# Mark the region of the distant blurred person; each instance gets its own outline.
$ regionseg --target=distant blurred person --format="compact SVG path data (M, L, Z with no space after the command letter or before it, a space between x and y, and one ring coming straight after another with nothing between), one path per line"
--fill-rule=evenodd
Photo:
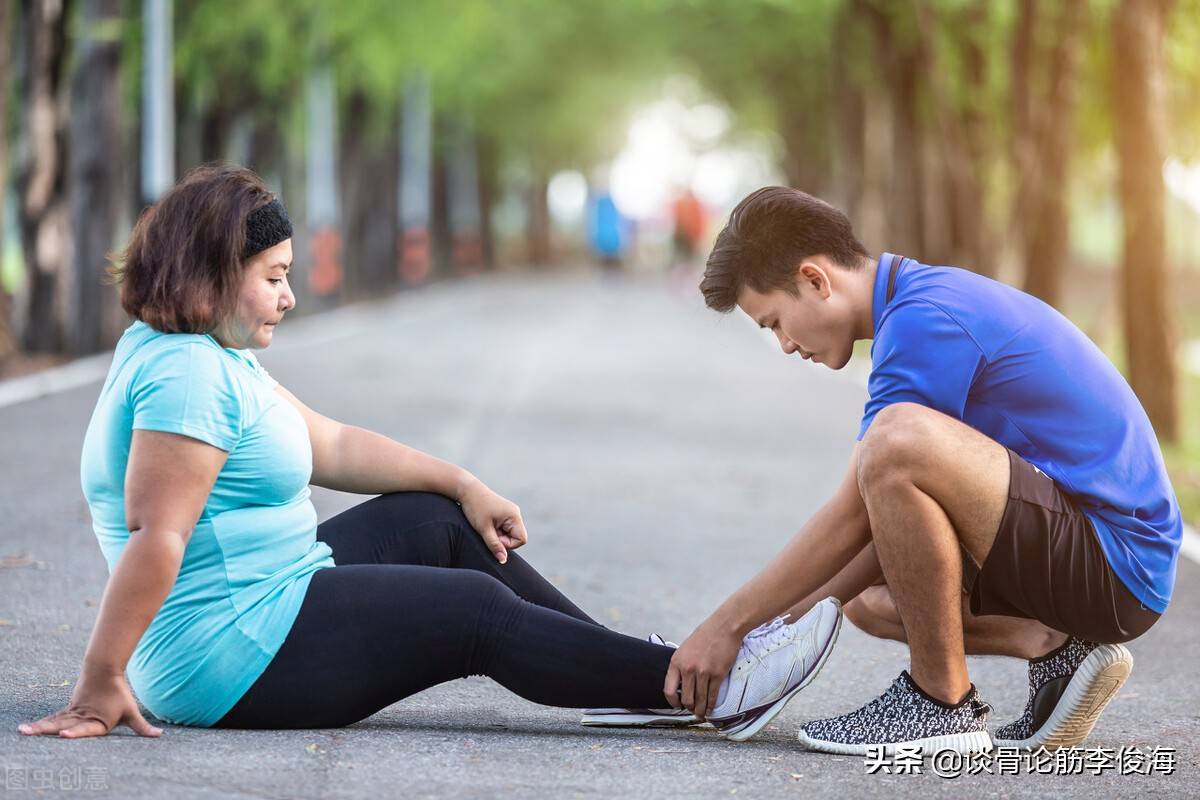
M159 719L183 725L226 728L321 728L347 726L427 687L470 675L487 675L522 697L548 705L597 708L590 724L605 724L614 706L628 725L630 706L655 724L687 725L700 721L689 712L659 709L673 647L612 632L593 620L513 552L528 540L520 509L463 468L313 411L271 377L250 351L269 347L279 324L296 303L290 286L292 226L282 205L250 170L223 164L196 168L140 217L118 268L123 308L136 319L119 341L83 442L80 479L110 576L69 705L19 729L24 735L103 736L123 722L145 737L163 733L144 719L130 688ZM731 740L756 734L819 669L839 629L841 607L832 599L790 625L778 619L747 636L742 661L728 672L712 722ZM378 496L318 524L309 484Z
M695 265L706 229L706 213L703 205L690 188L685 188L672 203L671 212L673 231L672 239L673 267L689 269Z
M607 189L602 189L593 194L588 217L588 240L593 253L605 269L614 270L620 269L629 243L630 234L628 221L623 216L611 194Z
M670 208L672 227L672 238L669 264L667 269L670 283L675 289L691 291L700 268L698 259L706 229L706 213L703 205L690 188L684 187L677 194Z

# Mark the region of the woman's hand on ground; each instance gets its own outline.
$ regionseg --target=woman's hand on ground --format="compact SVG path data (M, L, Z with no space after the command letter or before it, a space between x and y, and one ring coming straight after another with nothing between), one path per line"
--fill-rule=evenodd
M664 684L664 696L673 708L688 708L701 720L716 706L720 687L731 669L739 651L741 639L711 621L704 622L681 644L672 657Z
M476 478L468 483L460 491L457 499L463 510L464 514L490 550L501 564L506 563L508 550L518 548L527 542L528 537L518 505L497 494Z
M56 735L62 738L82 738L106 735L119 724L126 724L140 736L159 737L163 731L149 723L143 716L123 674L85 673L77 683L68 706L35 722L21 724L18 729L23 735Z

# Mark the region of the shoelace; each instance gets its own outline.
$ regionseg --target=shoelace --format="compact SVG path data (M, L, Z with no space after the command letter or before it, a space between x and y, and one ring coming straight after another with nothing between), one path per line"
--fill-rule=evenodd
M869 717L878 715L887 716L892 707L893 701L900 701L903 696L911 692L904 682L902 677L898 677L883 694L870 701L857 712L864 716Z
M785 630L786 620L790 615L786 614L774 619L769 623L750 632L743 641L742 650L755 658L760 658L774 648L777 644L783 640L788 632Z

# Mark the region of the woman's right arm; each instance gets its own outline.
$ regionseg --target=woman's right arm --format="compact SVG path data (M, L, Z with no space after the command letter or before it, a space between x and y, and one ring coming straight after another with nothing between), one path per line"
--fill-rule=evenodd
M136 646L174 585L188 540L228 454L223 450L190 437L156 431L134 430L125 480L126 523L131 535L106 586L70 705L36 722L18 727L24 734L55 734L67 738L105 735L117 725L125 722L140 735L156 736L162 733L143 718L125 679L124 670Z

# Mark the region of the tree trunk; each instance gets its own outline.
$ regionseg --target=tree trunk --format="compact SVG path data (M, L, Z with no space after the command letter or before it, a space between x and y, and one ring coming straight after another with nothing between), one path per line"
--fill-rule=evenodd
M916 46L903 46L895 54L892 71L893 123L892 156L893 160L893 179L889 199L890 241L897 252L919 258L927 258L925 235L925 205L926 179L922 125L919 110L919 91L923 73L923 57Z
M985 139L982 116L978 104L985 88L984 58L981 44L982 26L986 19L986 5L977 0L952 20L939 20L927 2L914 3L921 50L928 54L926 67L932 120L927 139L927 195L925 227L925 255L937 263L957 264L987 274L991 273L992 261L985 229L984 209L986 196L983 172L986 168ZM948 84L950 72L939 64L937 46L939 27L949 25L955 30L964 70L965 92Z
M494 269L496 265L495 241L492 229L492 209L499 193L498 184L498 155L495 141L488 137L478 137L477 142L477 151L479 155L480 240L482 261L485 269Z
M988 6L986 0L976 0L966 11L965 34L960 41L966 70L967 100L960 115L966 162L965 182L960 189L962 202L955 202L955 263L961 263L984 275L995 276L996 258L992 232L986 215L987 195L987 172L991 151L988 135L988 124L982 104L987 82L986 57L984 52Z
M535 170L527 190L527 246L529 263L534 266L548 266L552 261L551 228L547 194L548 188L548 180L542 170Z
M1060 302L1064 275L1070 258L1068 193L1069 171L1075 100L1075 71L1085 22L1083 0L1063 0L1054 28L1057 33L1048 55L1045 96L1035 101L1032 126L1036 151L1036 162L1031 173L1021 177L1031 181L1025 202L1030 214L1025 217L1023 262L1026 270L1024 290L1055 306Z
M870 16L878 52L877 65L884 72L877 77L887 87L891 108L890 181L886 199L887 235L888 249L917 258L927 258L924 249L926 176L924 168L925 158L920 110L920 85L925 78L924 67L926 59L919 42L912 32L903 30L894 15L902 12L892 7L870 4L866 9Z
M54 352L62 349L62 331L59 293L70 250L70 235L65 194L65 126L58 100L65 57L65 10L61 0L28 0L23 9L24 64L20 95L25 102L22 124L23 151L17 179L20 208L19 215L23 254L27 273L25 323L22 338L25 350L32 352Z
M1121 276L1123 314L1130 381L1161 441L1176 442L1179 432L1178 374L1175 357L1176 339L1165 245L1163 165L1166 131L1164 97L1163 40L1168 3L1157 0L1122 0L1113 14L1112 28L1115 137L1119 163L1119 192L1124 225Z
M380 141L373 134L373 126L367 123L371 113L366 95L356 92L349 98L345 118L356 122L346 127L339 139L341 172L342 228L344 235L344 296L349 300L378 295L394 284L394 248L396 240L397 200L394 177L397 173L398 147L393 140Z
M447 120L445 142L447 181L447 202L451 242L451 262L456 274L465 275L479 271L482 265L481 225L479 177L479 162L473 126L468 117L460 113L452 116Z
M431 234L433 149L431 91L428 76L418 73L408 79L403 90L400 117L400 149L398 179L398 211L397 270L404 284L418 284L427 279L432 269L432 241Z
M280 131L273 117L259 117L253 124L250 142L250 156L246 164L267 181L268 185L274 187L273 183L281 187L286 175L284 160L284 145L280 136Z
M831 170L828 155L828 138L821 125L830 124L830 120L812 114L813 104L795 96L795 92L783 92L774 100L779 107L778 116L784 148L783 169L789 185L815 196L822 196L827 193L831 182Z
M449 212L449 194L444 133L445 126L438 121L434 127L435 135L440 141L440 145L434 148L432 163L431 186L430 233L431 275L445 274L447 268L450 263L452 248Z
M102 324L103 304L112 297L102 283L116 227L120 193L119 156L121 151L118 113L120 109L120 0L84 0L82 7L81 37L72 84L72 108L69 177L70 219L75 240L71 277L73 313L68 334L69 349L76 354L92 353L104 347Z
M175 141L175 87L173 63L174 43L174 0L142 0L142 37L140 171L141 200L143 204L153 203L169 190L176 181L178 152Z
M860 239L865 187L866 133L866 107L864 87L851 68L830 70L832 99L835 105L837 135L834 140L833 155L834 175L830 200L845 212L854 224ZM870 58L870 48L862 46L861 37L862 0L855 0L846 6L838 16L834 30L834 50L857 62Z
M311 260L305 292L313 307L318 309L335 304L342 285L342 247L340 197L338 177L338 117L335 76L329 64L320 63L310 67L306 76L305 97L306 127L305 232Z
M1015 188L1010 216L1013 237L1020 246L1031 217L1029 198L1034 192L1034 184L1040 177L1036 162L1036 152L1033 126L1034 66L1037 60L1036 35L1039 12L1038 0L1019 0L1016 23L1011 44L1012 79L1010 93L1010 157L1015 179Z

